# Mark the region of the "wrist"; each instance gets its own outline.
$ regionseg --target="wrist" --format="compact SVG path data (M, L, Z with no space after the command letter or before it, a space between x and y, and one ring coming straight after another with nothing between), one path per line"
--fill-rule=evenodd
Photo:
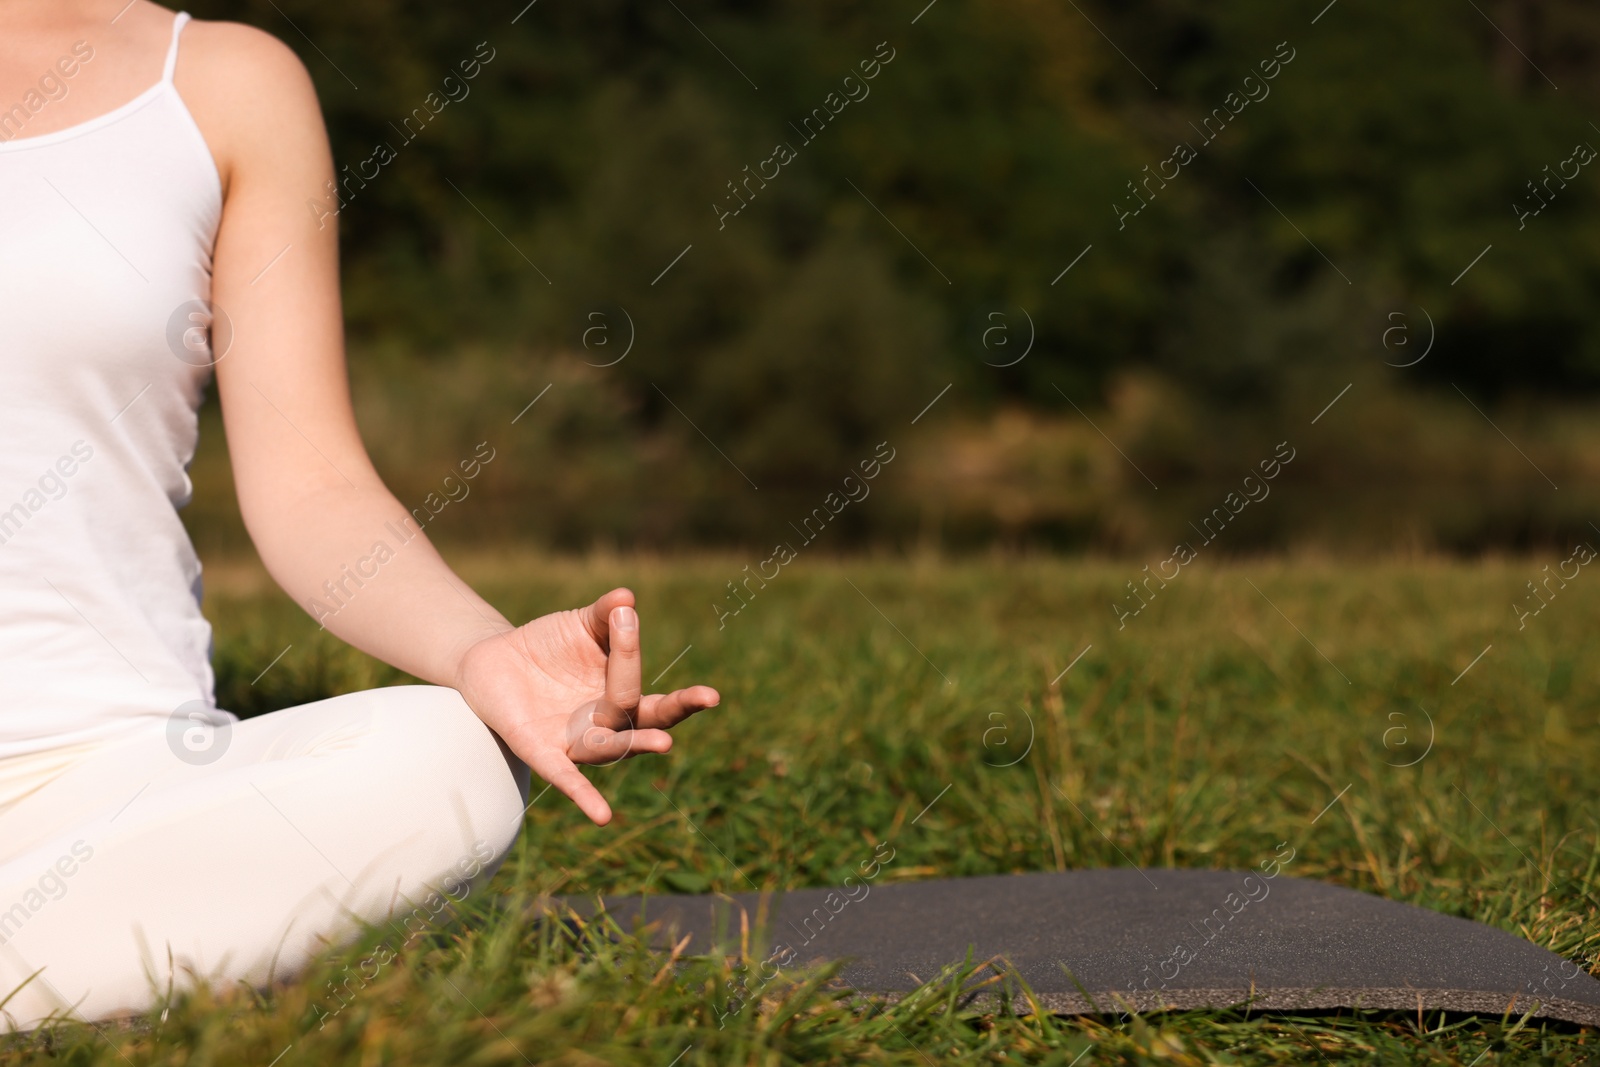
M470 682L475 666L491 656L516 650L510 637L517 629L508 621L501 619L498 624L490 622L471 632L464 634L447 658L448 680L445 684L463 692Z

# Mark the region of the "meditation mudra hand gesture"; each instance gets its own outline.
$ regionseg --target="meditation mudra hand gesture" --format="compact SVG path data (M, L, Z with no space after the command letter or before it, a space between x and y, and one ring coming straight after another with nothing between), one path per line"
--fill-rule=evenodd
M481 640L463 655L455 686L475 711L537 775L570 798L595 823L605 825L612 816L608 803L575 765L612 763L642 753L666 753L673 746L669 728L721 700L715 688L699 685L665 694L642 695L640 629L632 592L618 587L586 607L549 614L503 634Z

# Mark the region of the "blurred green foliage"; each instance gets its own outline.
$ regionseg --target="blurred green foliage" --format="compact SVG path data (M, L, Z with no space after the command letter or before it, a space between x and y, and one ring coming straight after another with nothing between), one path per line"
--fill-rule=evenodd
M260 25L298 50L319 85L338 165L355 167L384 142L397 157L355 192L340 217L352 351L370 389L419 398L442 430L425 457L449 466L446 439L484 438L546 383L560 382L538 412L567 412L555 451L503 476L494 528L561 543L759 543L815 504L876 442L912 434L911 421L947 383L953 388L916 432L1015 406L1078 420L1130 372L1161 377L1183 401L1188 435L1131 458L1199 478L1247 465L1354 378L1366 391L1525 407L1592 397L1600 388L1600 329L1590 299L1600 266L1594 173L1541 186L1550 205L1519 223L1516 209L1583 140L1598 146L1600 15L1573 0L1379 5L1345 2L948 0L864 4L787 0L429 5L381 0L202 0L194 14ZM913 537L924 503L903 498L853 520L842 541ZM438 395L470 349L486 353L505 384L446 402ZM1402 460L1385 465L1382 438L1356 433L1358 469L1387 471L1391 487L1435 480ZM731 218L732 182L758 170L780 142L797 153ZM454 98L409 142L399 127L432 93ZM1181 141L1197 153L1170 182L1144 183ZM856 95L809 141L800 124L846 90ZM1463 542L1478 547L1504 539L1486 519ZM1069 543L1109 543L1104 524L1088 523ZM1215 108L1231 121L1208 143L1199 129ZM866 81L858 64L890 49L894 57ZM1385 347L1385 330L1402 322L1411 347ZM1136 180L1155 198L1127 218ZM410 376L369 372L404 357ZM571 473L561 484L536 470L540 461ZM493 53L467 82L461 62ZM1268 81L1261 62L1293 53ZM1554 521L1521 541L1559 538ZM1262 95L1229 116L1237 92ZM1367 418L1357 395L1341 417Z

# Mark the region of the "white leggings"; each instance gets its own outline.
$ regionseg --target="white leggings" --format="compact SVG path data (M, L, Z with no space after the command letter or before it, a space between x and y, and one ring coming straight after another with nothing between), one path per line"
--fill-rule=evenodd
M530 772L477 717L454 689L418 685L368 690L271 713L220 728L213 741L222 753L205 764L163 725L81 756L62 774L0 812L0 1002L0 1031L30 1028L50 1016L93 1020L147 1010L170 989L241 981L258 988L298 973L319 949L357 935L361 922L388 923L411 932L494 873L521 828Z

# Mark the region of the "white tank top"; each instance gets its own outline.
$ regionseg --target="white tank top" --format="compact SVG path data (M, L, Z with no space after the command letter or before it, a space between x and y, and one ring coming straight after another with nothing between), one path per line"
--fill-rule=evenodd
M180 33L189 16L178 14L161 81L107 114L55 132L0 141L0 759L104 739L169 718L181 705L198 700L214 706L210 627L200 612L200 563L177 513L192 495L187 470L197 442L199 405L212 369L203 318L189 318L209 302L212 255L223 202L219 177L208 147L172 82Z

